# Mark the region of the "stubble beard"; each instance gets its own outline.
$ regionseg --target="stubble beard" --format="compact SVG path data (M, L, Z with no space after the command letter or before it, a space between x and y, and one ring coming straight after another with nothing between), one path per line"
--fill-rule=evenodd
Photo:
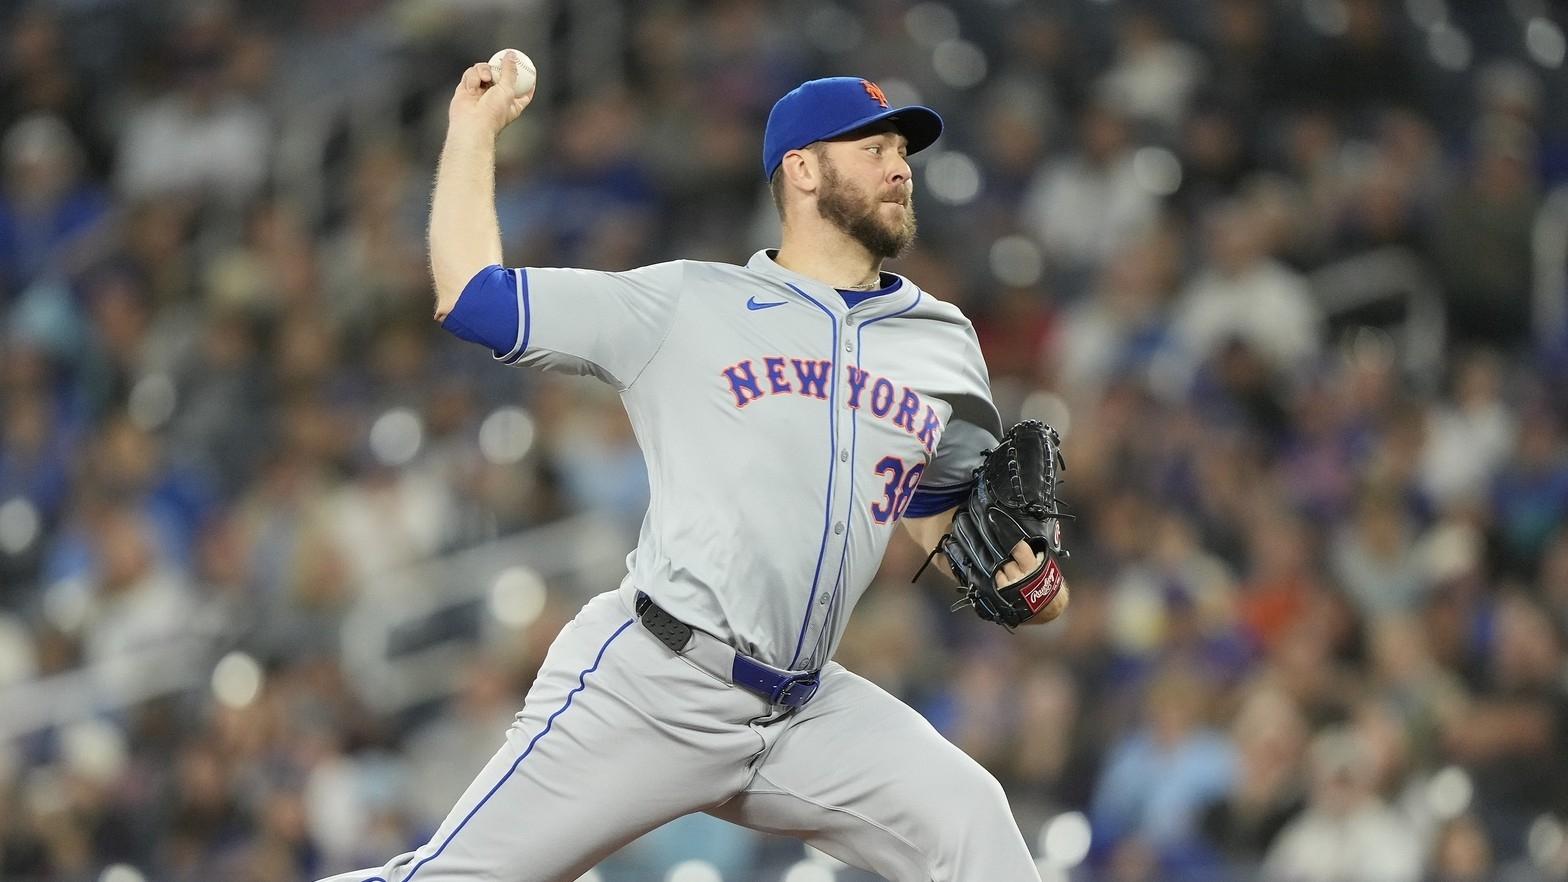
M822 191L817 200L818 211L823 218L867 249L875 257L881 259L897 258L906 252L915 239L917 227L912 195L908 198L900 222L890 224L880 219L879 212L882 201L871 196L857 186L844 181L824 153L820 158L823 181Z

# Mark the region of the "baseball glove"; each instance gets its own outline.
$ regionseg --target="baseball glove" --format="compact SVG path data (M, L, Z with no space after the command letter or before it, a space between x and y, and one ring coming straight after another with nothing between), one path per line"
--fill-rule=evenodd
M1060 521L1072 517L1063 512L1056 494L1065 467L1058 432L1040 422L1027 419L1008 430L997 447L984 453L980 465L974 470L975 488L930 556L942 553L947 559L964 595L953 607L954 611L970 605L981 618L1011 629L1027 621L1051 603L1065 583L1057 561L1069 555L1062 543ZM998 588L995 578L1019 541L1025 541L1044 558L1039 566L1021 580Z

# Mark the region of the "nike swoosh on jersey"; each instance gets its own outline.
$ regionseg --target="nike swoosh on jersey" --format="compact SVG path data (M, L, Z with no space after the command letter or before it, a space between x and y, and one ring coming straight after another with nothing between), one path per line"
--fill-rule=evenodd
M746 304L747 309L753 311L765 309L782 305L786 305L787 301L766 302L758 302L754 296L749 298Z

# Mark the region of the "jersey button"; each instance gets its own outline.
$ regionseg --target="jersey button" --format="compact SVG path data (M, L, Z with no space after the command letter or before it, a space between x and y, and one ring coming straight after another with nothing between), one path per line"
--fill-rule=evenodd
M840 458L841 462L847 462L849 458L849 451L846 449L840 451Z
M835 534L842 534L845 526L843 522L837 522L834 527Z
M853 352L853 343L846 341L844 348L846 352Z
M825 593L819 596L818 605L826 605L829 601L829 595Z
M853 326L855 323L855 318L852 316L846 316L843 323L847 326Z

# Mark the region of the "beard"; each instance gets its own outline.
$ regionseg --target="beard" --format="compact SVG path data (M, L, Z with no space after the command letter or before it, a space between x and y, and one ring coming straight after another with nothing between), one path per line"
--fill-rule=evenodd
M858 186L844 181L826 154L820 156L823 185L817 201L818 212L823 218L867 249L873 256L882 259L896 258L903 254L915 239L917 227L912 194L908 195L899 221L889 223L880 216L881 199L868 194Z

